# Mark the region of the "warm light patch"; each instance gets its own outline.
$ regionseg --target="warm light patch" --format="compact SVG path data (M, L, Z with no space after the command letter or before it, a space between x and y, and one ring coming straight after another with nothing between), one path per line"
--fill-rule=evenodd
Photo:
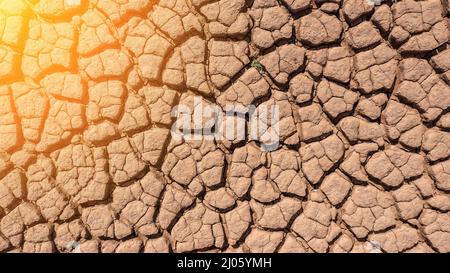
M0 0L0 252L378 252L450 252L450 1L434 0L106 0Z

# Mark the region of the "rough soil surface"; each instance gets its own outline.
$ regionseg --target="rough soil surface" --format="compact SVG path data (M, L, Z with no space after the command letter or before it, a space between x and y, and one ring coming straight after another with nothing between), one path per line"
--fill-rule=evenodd
M76 0L0 0L0 252L422 252L450 252L450 2L446 0L402 1L328 0L81 0L78 6ZM174 105L191 103L195 95L220 106L279 105L281 109L280 131L281 145L276 151L262 151L258 139L182 141L171 138L170 129L175 120L170 114Z

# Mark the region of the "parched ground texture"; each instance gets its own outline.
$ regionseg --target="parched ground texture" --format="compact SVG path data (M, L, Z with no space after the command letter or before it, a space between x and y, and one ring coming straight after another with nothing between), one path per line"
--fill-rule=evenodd
M450 3L445 0L405 1L328 0L80 0L0 0L0 252L377 252L450 252ZM177 104L192 105L194 96L201 96L204 103L215 103L221 106L278 105L281 109L279 125L281 146L275 151L261 151L258 138L188 141L171 139L170 129L175 119L170 112Z

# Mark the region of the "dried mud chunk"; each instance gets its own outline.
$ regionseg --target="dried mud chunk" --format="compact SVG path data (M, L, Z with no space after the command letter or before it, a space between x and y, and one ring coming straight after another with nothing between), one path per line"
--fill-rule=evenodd
M266 163L266 154L260 150L261 149L252 142L242 147L236 148L233 153L231 157L231 162L227 171L227 182L226 180L227 185L239 198L244 196L248 191L254 171Z
M290 75L297 70L302 66L304 62L305 50L301 47L292 44L288 44L276 48L275 50L261 57L261 63L275 81L280 84L286 84Z
M46 92L53 95L75 100L78 101L82 101L86 95L86 91L80 75L76 74L62 73L55 73L47 76L42 79L40 83L42 85Z
M105 148L101 147L92 149L85 145L80 144L78 145L70 145L51 155L55 159L56 171L56 184L62 188L66 194L73 197L73 202L81 204L88 202L104 200L107 196L108 183L110 179L107 170L107 157ZM46 168L46 165L41 166Z
M228 212L224 215L225 221L224 225L228 240L228 243L233 246L237 244L242 238L246 232L249 228L252 221L251 210L248 202L240 202L236 207L236 208Z
M296 218L292 225L291 229L307 242L308 246L312 248L316 252L322 253L327 251L329 247L329 243L335 239L340 234L341 230L334 221L336 214L335 209L324 203L320 203L312 201L308 201L305 206L304 210L300 216Z
M184 83L185 76L185 72L180 48L175 48L171 54L167 57L168 59L165 65L164 70L162 73L162 83L172 86L181 87ZM199 70L203 77L204 72ZM193 65L197 68L197 63ZM200 61L204 61L203 59Z
M119 244L119 242L115 240L104 240L106 241L101 241L101 253L114 253L116 250Z
M301 242L296 236L291 233L288 233L285 237L284 241L281 247L279 248L278 253L306 253L307 251L306 249Z
M249 252L254 253L273 253L278 247L282 243L283 237L283 232L279 231L273 232L263 230L256 228L252 228L251 232L246 238L244 244L244 248L249 250Z
M425 129L422 123L420 115L418 111L404 104L391 100L390 100L387 105L382 114L382 121L385 126L387 134L390 139L396 140L398 139L401 144L407 147L416 148L420 147L422 143L422 136Z
M439 189L446 191L450 190L450 161L448 158L448 160L440 162L436 164L431 166L430 170L430 174L435 182L436 187Z
M19 205L20 200L26 198L26 178L23 172L19 169L15 169L10 171L7 175L0 180L0 207L4 210L13 209L18 203Z
M450 70L450 49L447 49L443 51L436 55L431 58L431 63L434 69L438 72L445 72Z
M261 75L257 69L252 67L244 72L235 82L222 93L220 95L217 99L218 104L225 110L232 108L236 111L246 111L247 107L259 99L268 95L269 93L269 85L265 78Z
M287 9L282 6L280 6L275 0L269 1L256 0L253 4L249 12L254 22L251 35L252 41L258 48L269 48L278 40L290 38L292 35L292 20Z
M401 225L400 227L388 231L383 233L373 234L369 235L369 241L376 242L380 244L381 249L389 253L393 253L402 252L415 246L420 240L420 236L417 230L409 226L405 225Z
M112 210L106 205L98 205L96 206L88 207L83 209L82 213L81 218L83 222L86 226L89 231L93 236L111 238L113 237L113 227L114 215Z
M205 194L204 201L209 205L219 210L227 210L231 208L235 205L235 197L225 188L219 188L219 189L211 191L209 191Z
M172 127L174 139L178 140L182 139L189 140L199 140L199 144L203 138L208 141L212 140L213 133L212 135L214 125L219 122L215 120L220 117L220 109L209 100L192 92L182 93L178 104L171 114L176 118L175 122Z
M411 104L424 114L422 115L426 121L433 121L446 109L450 106L450 87L440 79L440 77L433 72L433 70L426 60L412 58L408 58L400 61L400 68L402 72L402 80L396 91L396 95L400 98Z
M132 137L132 141L135 146L138 153L143 161L147 163L155 166L159 162L163 155L165 151L165 147L169 137L170 131L165 128L158 128L156 127L136 134Z
M54 241L56 246L59 251L64 252L69 252L73 250L76 246L76 242L78 242L85 234L86 230L83 224L80 219L77 219L72 221L59 224L55 224L54 229Z
M418 217L422 211L423 206L423 202L420 197L419 193L416 190L416 186L408 184L410 185L404 185L398 189L393 192L393 196L396 202L396 206L399 211L400 217L404 220L410 220Z
M326 14L320 11L313 11L312 13L306 16L302 17L299 21L296 34L298 39L304 43L314 46L317 46L337 42L340 38L342 30L342 24L339 19L334 16Z
M387 94L381 93L368 98L361 98L356 107L356 111L360 114L372 121L376 120L377 119L381 116L382 108L384 107L388 100L388 99L386 95Z
M124 37L124 46L132 52L137 59L137 66L143 77L150 80L158 80L161 76L164 59L172 47L171 43L159 33L156 33L154 25L149 22L150 21L139 19L131 19L128 23L128 28L126 37Z
M384 142L383 140L384 132L382 128L378 123L372 122L367 122L366 120L355 117L345 117L338 123L338 127L344 134L351 143L354 143L360 141L371 141L376 143L380 146L382 146Z
M210 88L207 81L207 76L204 63L206 55L206 42L201 38L197 36L194 36L181 45L180 50L181 48L180 54L183 61L185 65L186 85L189 89L196 90L208 96L210 92Z
M50 253L54 251L54 245L51 239L52 231L52 227L46 224L39 224L32 227L28 228L25 232L24 240L25 240L22 251L26 253Z
M448 212L450 209L450 197L445 195L436 195L427 200L428 205L437 210L443 212Z
M131 132L137 130L142 129L148 126L150 122L148 111L142 98L135 94L130 92L124 106L124 113L121 118L118 125L118 130L125 132Z
M301 170L301 162L299 153L297 152L285 149L281 149L270 153L270 161L271 163L269 171L270 175L269 176L271 180L275 183L280 191L285 194L290 194L302 197L306 196L306 181Z
M86 73L87 77L93 80L97 80L104 77L119 78L128 70L131 64L131 60L124 50L116 49L107 49L99 53L90 57L83 58L79 60L80 69Z
M197 175L196 170L196 163L195 161L192 157L188 157L183 159L178 160L177 159L173 159L173 161L177 160L176 162L176 163L170 171L170 174L171 178L182 185L186 185L190 183L194 178ZM172 161L172 157L168 158L168 159ZM166 161L164 162L168 162L170 161ZM169 163L164 163L167 164Z
M227 111L222 115L222 120L218 124L217 128L214 133L217 141L218 145L222 145L228 149L234 149L232 148L243 144L245 142L246 126L245 113L239 113L240 109L231 109L226 106Z
M395 222L397 217L396 210L394 206L395 202L391 195L389 193L381 191L374 187L375 186L355 186L349 198L344 204L342 208L342 219L350 228L350 229L355 236L360 239L366 238L369 233L385 230L391 227L395 226Z
M423 231L424 235L430 242L432 246L440 252L450 252L450 229L447 223L450 221L450 217L448 213L440 213L426 208L419 218L420 223L424 226Z
M158 229L153 222L153 217L155 213L155 207L147 206L143 201L135 200L128 203L122 210L120 214L120 221L116 221L114 224L114 234L117 239L122 239L133 233L132 232L132 227L141 234L149 236L158 233Z
M347 33L347 39L349 43L353 48L358 49L366 48L373 45L381 41L381 37L378 31L371 22L365 21L349 29Z
M17 115L13 110L13 106L11 102L11 98L10 91L5 87L0 87L0 137L0 150L5 151L9 151L21 144L21 136L19 126L16 121Z
M431 161L435 161L445 159L450 155L450 133L439 130L435 128L431 128L426 131L423 136L423 142L422 146L423 150L427 153L427 159Z
M409 153L395 146L391 146L384 151L376 152L368 161L366 167L366 171L383 185L389 187L395 187L403 183L404 179L410 179L422 175L424 168L424 159L421 155L413 153Z
M69 15L73 13L79 12L81 7L86 4L86 0L81 0L72 4L69 2L62 0L42 0L40 1L35 1L34 10L40 15L46 18L51 19L59 19Z
M393 86L396 75L398 61L396 60L397 52L386 44L382 43L373 49L357 53L354 57L354 62L355 72L351 82L351 86L356 89L357 89L366 94L372 93L378 90L390 90Z
M419 242L418 244L410 249L406 250L405 253L434 253L435 251L429 246L425 243L423 243Z
M282 3L287 6L290 11L294 13L301 12L299 11L305 10L311 7L312 5L312 0L282 0Z
M250 191L250 196L254 199L262 203L269 203L274 201L280 198L280 193L278 187L272 181L268 180L268 170L265 168L261 168L256 170L252 178L252 187Z
M93 0L93 1L99 9L108 15L111 19L114 24L119 24L124 17L128 16L133 13L148 9L148 5L152 4L146 1L138 0L125 0L127 1L115 0L112 1L108 0Z
M300 121L301 140L309 142L316 139L329 135L333 131L333 127L326 117L319 103L312 103L311 105L299 108L298 112Z
M350 57L350 53L348 49L344 47L333 47L328 49L328 55L326 64L323 71L323 75L327 78L338 82L345 83L349 82L351 74L352 59Z
M170 249L170 243L167 239L163 237L158 237L160 238L151 239L147 240L143 251L145 253L169 253Z
M355 21L361 17L369 13L374 9L374 5L364 0L344 0L343 7L343 13L347 21L351 22L350 23Z
M113 121L117 121L122 113L123 109L123 104L125 100L126 90L124 86L120 81L113 81L108 81L97 83L88 89L89 97L89 102L87 106L86 113L87 118L91 121L95 121L104 119L108 119Z
M104 47L111 46L115 45L117 42L108 26L106 19L99 11L93 9L88 11L80 17L82 22L80 30L79 41L77 48L77 52L82 55L87 55L92 53Z
M347 175L353 179L358 182L368 181L369 179L362 165L362 163L365 161L361 159L361 155L357 153L359 152L354 151L348 155L340 165L340 170L341 170ZM374 148L378 149L378 146ZM376 146L378 145L373 144Z
M450 129L450 113L445 113L447 114L442 115L438 121L437 121L436 125L441 128L448 129Z
M431 197L434 193L435 191L433 185L434 183L432 179L425 173L419 178L411 182L417 187L418 191L419 190L422 197L425 198Z
M224 169L224 153L216 147L213 141L204 139L204 140L176 144L173 146L169 145L169 150L170 154L166 157L162 167L163 172L171 177L173 180L182 185L188 185L193 181L197 179L204 185L209 187L213 187L222 183L222 176Z
M172 107L175 103L178 96L176 91L164 86L165 87L155 87L145 86L139 90L139 94L144 97L147 105L150 110L150 118L152 122L154 122L167 125L171 123L172 119L171 115Z
M296 145L299 141L299 136L294 118L293 107L289 102L287 94L280 91L272 91L272 97L257 107L251 118L252 118L250 125L256 127L254 124L258 125L257 129L254 128L248 132L250 140L257 140L263 144L263 148L267 150L272 150L281 142L290 145Z
M197 31L201 29L200 23L197 17L192 14L188 5L185 1L162 1L152 8L154 9L149 13L149 18L160 30L168 35L171 39L176 40L180 39L190 32Z
M343 114L352 110L354 105L358 98L358 94L347 89L339 85L332 82L326 80L322 80L317 87L317 97L323 106L323 110L333 119L334 119Z
M208 69L212 83L218 88L222 88L230 82L231 78L235 76L244 66L250 62L248 55L248 44L244 41L235 41L237 42L214 40L214 39L209 42L209 65Z
M335 243L330 250L330 252L335 253L349 253L352 249L354 245L354 243L353 238L346 234L342 234L336 241Z
M81 242L75 249L73 252L76 253L99 253L100 249L100 245L99 241L95 240L88 240Z
M320 141L311 143L304 146L300 148L300 153L303 162L302 166L302 170L306 177L310 183L315 184L319 182L324 177L327 172L331 169L341 160L344 155L344 144L336 135L332 135Z
M340 7L340 0L317 0L316 3L319 7L320 10L329 14L338 12Z
M211 247L220 248L223 246L225 238L224 231L220 219L219 214L210 210L201 204L197 204L193 209L184 213L174 226L171 233L174 241L173 245L176 252L184 252L207 248Z
M166 229L171 225L178 215L180 213L184 211L188 207L192 205L195 200L196 199L184 190L172 185L168 185L165 190L164 195L161 202L159 215L158 216L158 221L162 229Z
M13 50L7 47L2 46L1 48L0 46L0 63L1 67L0 72L0 79L3 79L2 80L14 77L20 70L20 54L15 53Z
M36 162L28 167L26 175L27 177L27 185L28 191L27 196L28 200L35 202L39 208L43 217L48 221L65 220L73 216L75 212L68 200L65 193L55 186L53 178L56 170L50 158L44 157L38 157ZM14 179L20 181L19 176ZM9 173L14 175L14 172Z
M265 229L280 230L286 228L291 221L294 216L301 210L302 204L300 200L294 198L284 197L280 199L280 201L272 205L264 205L252 200L250 203L250 205L254 213L254 220L257 225Z
M306 55L307 60L306 63L305 71L307 71L312 77L317 78L322 77L323 67L326 64L328 56L328 49L326 48L321 48L319 49L313 49L307 50Z
M375 9L375 11L372 16L371 21L379 28L382 33L386 33L389 32L392 26L393 20L392 16L392 12L389 6L387 5L382 5Z
M432 50L449 40L449 32L447 23L443 17L443 8L440 0L431 0L420 2L410 0L396 3L392 7L393 16L395 27L409 34L412 37L407 37L400 40L399 43L401 44L400 49L401 52L424 52Z
M288 92L289 96L297 103L299 104L307 102L309 102L312 98L314 86L314 81L304 74L298 74L291 79L289 83L289 87Z
M14 103L18 116L21 120L22 133L25 140L33 142L38 142L40 137L40 131L44 123L46 113L49 107L49 99L43 94L43 90L33 88L27 84L23 83L13 83L11 87Z
M250 17L245 11L246 7L246 2L242 0L236 1L221 0L217 1L207 1L206 5L199 8L201 13L204 15L209 23L208 26L209 30L213 36L225 37L229 36L233 37L245 35L249 31L252 24ZM201 3L194 3L198 7ZM203 1L196 1L203 3Z
M120 218L120 222L116 221L114 230L116 238L121 239L129 235L133 229L140 234L148 236L156 234L159 230L156 226L155 222L157 207L159 204L160 198L165 187L165 182L163 178L159 173L153 172L148 172L143 178L127 187L116 187L112 195L111 207Z
M320 187L322 191L326 196L333 206L338 205L346 198L352 187L352 183L348 180L346 176L338 172L334 172L326 176Z
M112 178L113 182L119 185L137 177L142 174L146 167L144 163L138 158L136 154L133 150L131 144L127 138L120 138L122 139L115 140L108 145L107 148L109 159L109 172Z
M3 235L7 238L11 245L17 247L21 245L23 241L23 237L26 227L37 223L42 220L41 216L38 209L31 203L26 202L21 204L5 215L0 221L0 230Z
M115 253L139 253L143 246L143 243L141 239L137 238L133 238L125 241L120 242L117 247L115 251Z
M97 124L89 125L84 132L83 135L84 140L95 145L103 145L110 142L114 139L118 138L120 135L116 125L110 121L106 120Z
M75 33L74 28L70 23L58 23L54 24L32 19L30 22L28 37L26 41L23 51L22 65L21 67L24 75L34 78L41 77L46 71L60 67L64 69L69 69L72 64L72 52L74 44Z
M61 191L55 188L46 193L46 194L36 201L36 205L39 206L42 215L45 219L49 221L53 221L58 219L63 220L69 219L71 217L75 214L75 210L69 202L66 197Z
M43 128L40 141L35 150L42 151L47 151L51 148L57 147L61 143L70 139L75 132L85 127L86 123L84 115L85 105L81 104L57 100L52 98L50 101L50 107L48 113L48 115Z
M0 24L2 25L2 29L0 32L0 39L3 43L13 47L19 46L22 38L27 28L28 23L27 16L30 11L29 7L27 3L16 1L12 1L3 1L0 8L0 12L2 15L2 19L0 19Z

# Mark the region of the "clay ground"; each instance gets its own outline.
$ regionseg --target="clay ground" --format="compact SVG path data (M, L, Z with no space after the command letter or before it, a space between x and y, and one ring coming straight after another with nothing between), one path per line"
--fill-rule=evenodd
M397 252L450 252L450 3L446 0L405 1L324 0L0 0L0 252ZM222 140L207 139L191 141L174 139L169 130L177 118L170 115L176 105L193 105L195 96L200 96L203 103L239 107L277 105L280 110L279 131L280 145L274 152L261 149L261 139L252 137L244 130L244 139L234 138Z

